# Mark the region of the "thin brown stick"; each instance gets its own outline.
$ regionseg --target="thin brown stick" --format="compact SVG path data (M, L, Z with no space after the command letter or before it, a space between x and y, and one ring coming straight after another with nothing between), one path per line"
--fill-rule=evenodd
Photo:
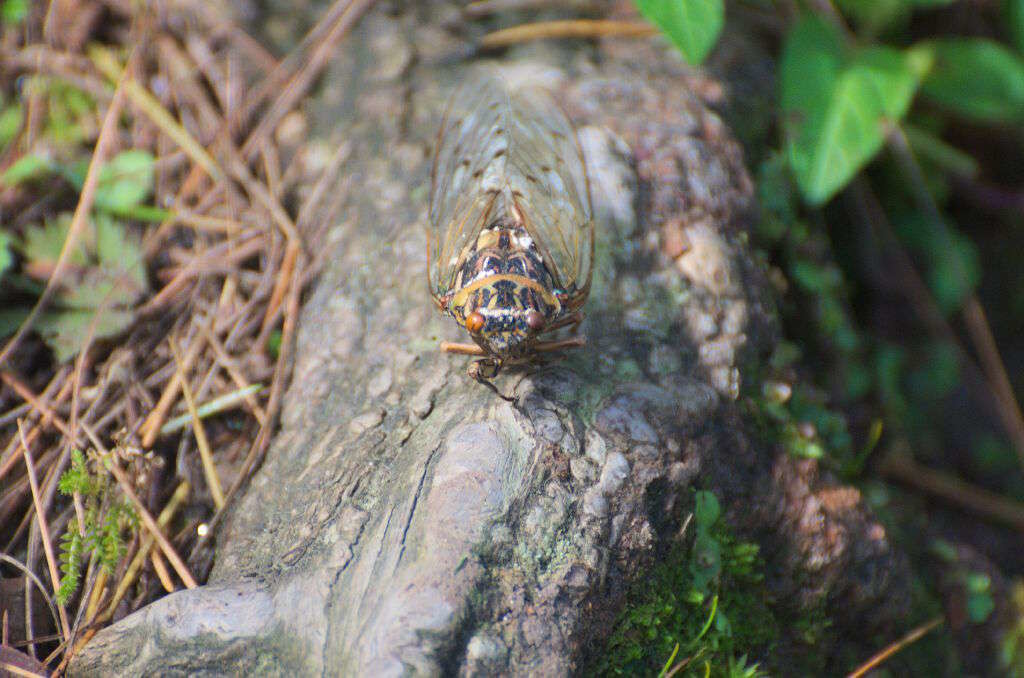
M302 272L305 266L304 255L300 255L299 262L295 269L293 281L289 284L288 302L285 308L285 312L280 353L275 369L267 404L267 424L261 427L254 442L251 446L240 471L226 496L226 505L229 505L253 472L260 464L268 446L280 409L285 379L292 354L302 288ZM193 554L202 549L209 540L213 538L224 514L224 510L218 510L209 523L209 531L197 541L192 550Z
M309 229L315 217L324 197L331 188L335 187L340 170L350 153L352 145L346 142L339 144L333 155L300 209L295 221L297 229L308 237L307 229Z
M197 359L203 346L203 340L197 336L187 349L181 367L182 369L175 373L163 392L156 406L151 412L139 430L143 447L148 449L152 446L159 434L160 429L181 388L183 375L187 375Z
M55 626L59 632L60 620L51 595L47 591L45 585L34 572L33 572L23 563L5 553L0 552L0 562L3 562L13 567L24 574L27 579L35 586L42 596L48 608ZM41 637L37 639L31 638L31 629L26 627L26 631L29 637L24 643L30 647L33 647L35 642L45 642L45 638Z
M26 46L18 50L0 49L0 60L11 73L23 71L53 76L87 93L102 105L108 103L113 92L108 84L101 78L90 72L91 64L88 59L80 55L57 50L40 44Z
M173 593L176 589L161 555L159 551L150 551L150 560L161 584L167 593Z
M0 663L0 667L3 671L8 672L14 675L29 678L48 678L44 674L40 674L35 672L24 669L16 665L6 662Z
M201 324L200 329L209 345L213 350L219 365L225 369L238 388L246 393L244 400L261 426L266 424L266 413L259 404L254 395L247 393L251 383L242 375L234 361L214 334L212 330Z
M2 371L0 374L0 379L13 390L20 397L30 404L32 408L38 411L44 415L44 420L53 422L54 426L70 439L72 438L70 426L60 418L55 411L40 400L23 382L10 372Z
M107 574L105 570L101 568L93 585L85 611L85 620L92 620L97 612L102 601L106 590Z
M81 426L98 450L102 452L109 462L105 467L116 479L122 490L132 503L147 529L153 536L183 583L189 588L197 588L198 584L170 542L164 535L153 517L133 489L130 480L120 467L116 458L105 447L89 426L83 422Z
M561 21L537 22L491 32L481 38L479 44L481 48L492 49L541 39L564 38L589 39L605 37L648 37L658 34L658 29L647 23L609 20L588 20L578 19Z
M377 0L337 0L324 16L331 17L337 14L337 19L323 37L312 42L312 52L299 69L287 82L280 94L262 117L260 121L241 148L243 158L249 161L277 126L285 115L293 109L310 88L323 69L336 52L337 44L363 15Z
M919 626L900 639L891 644L862 664L849 674L847 678L860 678L881 664L891 656L913 643L943 623L944 618L940 615Z
M954 476L928 468L916 462L907 455L900 453L893 453L883 459L879 468L881 475L937 497L988 519L1005 524L1024 533L1024 505L1005 497L970 484Z
M543 7L543 6L556 4L554 0L477 0L466 5L463 12L466 16L476 18L487 16L496 13L506 11L517 11L527 9Z
M92 62L111 80L123 83L125 94L132 102L134 106L144 113L160 130L170 138L200 167L215 181L222 181L224 174L220 167L210 155L146 88L132 77L124 77L128 69L123 70L112 52L104 48L94 46L92 50Z
M1016 449L1021 467L1024 470L1024 415L1017 400L982 306L976 295L971 293L965 301L961 309L968 332L981 361L981 368L995 401L997 412ZM910 182L919 205L945 240L952 242L951 231L928 186L923 173L904 132L899 126L892 126L887 136L888 145L902 166ZM966 272L958 271L961 278L965 278Z
M249 231L230 241L225 241L207 249L175 273L174 278L136 310L139 315L148 315L156 312L173 302L191 280L203 276L207 271L203 268L211 262L218 262L223 266L232 266L261 252L267 246L264 239L257 231Z
M883 238L899 276L899 291L906 295L913 309L928 329L946 340L955 351L965 376L965 383L973 397L990 408L1016 444L1017 437L1014 432L1018 426L1016 415L1006 406L1006 402L992 387L984 372L972 358L942 312L927 285L916 269L909 255L899 242L875 194L863 179L857 179L851 184L850 193L856 197L856 206L864 211L864 222Z
M291 280L296 260L300 252L300 247L294 242L289 242L279 271L273 292L267 306L257 340L258 345L263 343L260 339L266 336L269 331L276 313L285 296L289 280Z
M972 294L965 302L962 313L968 333L977 352L984 373L1000 404L1001 418L1017 452L1020 464L1024 469L1024 415L1015 394L983 307L976 295Z
M32 493L33 501L41 534L52 586L55 598L60 587L60 578L47 520L40 498L39 486L28 443L25 437L23 422L18 420L18 429L22 444L22 449ZM71 636L66 611L61 603L57 601L58 612L60 617L61 628L65 642Z
M195 403L185 370L180 350L172 336L168 341L178 372L178 377L187 406L192 419L192 426L200 454L205 476L215 505L218 510L224 507L224 496L222 487L213 458L213 454Z
M124 74L118 82L114 95L108 108L92 155L77 205L58 259L42 293L26 319L0 352L0 365L3 364L34 324L43 310L57 290L57 284L64 272L81 235L88 223L88 217L95 199L101 167L111 146L116 140L117 125L124 100Z

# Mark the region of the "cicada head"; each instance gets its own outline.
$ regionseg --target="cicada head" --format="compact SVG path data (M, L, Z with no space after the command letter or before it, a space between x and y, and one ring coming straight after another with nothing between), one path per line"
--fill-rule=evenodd
M460 287L448 303L446 309L470 334L478 345L488 354L504 360L516 360L529 354L537 336L558 319L563 310L559 296L552 290L553 280L543 261L523 230L499 228L483 235L479 247L465 262L459 275Z

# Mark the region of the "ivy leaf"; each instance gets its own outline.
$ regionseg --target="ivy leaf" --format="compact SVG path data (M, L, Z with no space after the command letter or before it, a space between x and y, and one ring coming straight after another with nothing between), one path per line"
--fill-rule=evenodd
M720 504L715 494L709 491L697 491L694 516L698 530L707 530L718 520L721 514L721 509Z
M850 56L844 48L836 27L812 16L804 20L791 31L783 52L781 67L781 100L787 137L788 157L804 197L814 206L824 203L843 187L880 149L884 141L885 121L896 122L904 115L929 64L930 54L922 51L901 52L887 47L870 47Z
M705 531L698 530L694 545L693 557L690 562L690 569L693 580L693 585L695 589L703 593L709 593L709 586L719 575L721 571L721 547L718 541Z
M931 51L934 56L934 68L923 84L923 93L933 101L959 114L985 122L1000 123L1024 123L1024 59L994 41L983 39L952 38L925 43L921 48Z
M637 7L641 14L665 33L690 64L698 64L702 62L716 42L724 24L724 0L636 0Z

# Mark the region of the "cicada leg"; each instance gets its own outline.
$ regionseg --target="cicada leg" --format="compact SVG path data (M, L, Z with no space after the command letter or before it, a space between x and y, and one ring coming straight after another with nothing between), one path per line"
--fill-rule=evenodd
M547 342L540 342L534 345L534 349L538 352L548 352L571 348L581 347L585 345L586 341L584 337L575 337L562 340Z
M491 390L498 396L507 402L516 403L516 399L501 393L491 380L500 372L501 366L501 362L494 358L485 358L471 363L467 371L470 377Z
M440 350L443 352L465 355L476 356L482 356L486 355L485 351L479 346L475 344L467 344L447 342L445 341L440 343Z
M582 312L578 311L567 315L557 320L547 327L543 328L542 333L546 333L560 329L567 326L572 326L570 331L575 335L584 317Z
M469 376L482 383L487 382L497 376L501 368L501 363L497 360L493 358L487 358L475 361L470 364L467 371Z

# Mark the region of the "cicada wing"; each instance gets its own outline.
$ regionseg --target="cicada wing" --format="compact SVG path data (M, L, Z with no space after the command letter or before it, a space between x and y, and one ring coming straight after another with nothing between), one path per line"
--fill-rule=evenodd
M463 257L479 233L494 218L514 216L502 213L514 207L532 235L558 285L573 297L587 291L592 267L594 228L585 166L576 135L567 117L546 91L531 86L512 88L492 70L482 69L475 71L452 96L439 137L432 178L429 236L429 280L432 292L439 297L448 293Z
M449 102L439 135L432 175L428 235L428 275L431 292L439 298L449 291L462 257L487 222L503 182L505 158L503 153L508 144L505 134L506 120L509 107L507 91L500 80L481 72L472 74L456 91Z
M558 284L571 295L583 295L588 290L591 276L594 240L594 226L588 181L582 152L574 130L565 113L545 90L535 87L525 87L515 91L511 97L509 155L506 177L516 205Z

